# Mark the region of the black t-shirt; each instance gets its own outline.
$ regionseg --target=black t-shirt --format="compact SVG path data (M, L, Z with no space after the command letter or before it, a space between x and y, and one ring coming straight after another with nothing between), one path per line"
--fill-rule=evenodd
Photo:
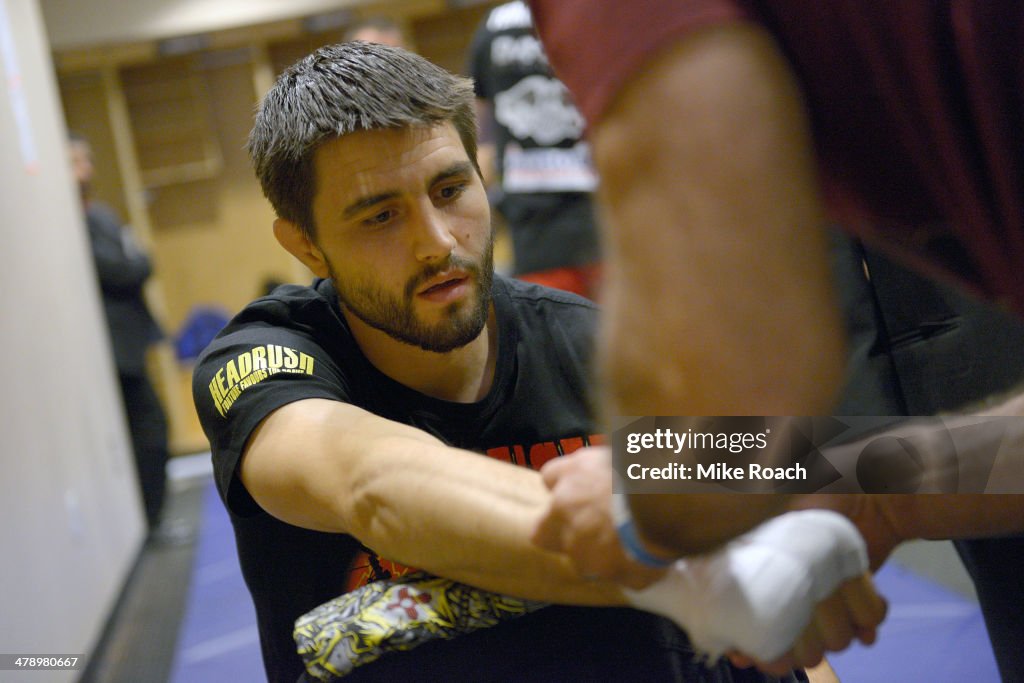
M526 5L518 0L494 8L479 26L471 43L469 68L477 97L490 102L494 120L496 163L501 179L502 195L497 207L509 226L514 249L515 273L527 273L565 266L577 266L595 262L599 256L591 194L598 186L588 144L583 138L584 121L563 84L553 76L540 43L532 29L530 13Z
M358 348L339 309L331 280L317 280L312 287L286 286L246 307L222 332L198 360L192 388L202 424L212 446L216 483L232 520L243 574L255 603L265 666L271 681L295 681L304 669L291 636L295 618L343 592L360 544L350 536L309 531L280 522L258 507L237 477L237 463L252 430L270 412L287 403L312 397L346 401L384 417L422 428L450 444L535 468L546 460L583 444L596 430L585 400L590 351L597 311L592 303L567 293L496 277L492 291L499 332L498 358L491 392L478 403L457 404L428 397L397 383L374 368ZM410 652L389 655L357 671L346 680L486 681L603 680L609 671L621 672L614 680L676 680L674 671L702 672L704 665L694 662L684 635L664 619L630 610L555 606L451 641L432 642ZM719 677L712 668L706 677L685 680L748 680Z

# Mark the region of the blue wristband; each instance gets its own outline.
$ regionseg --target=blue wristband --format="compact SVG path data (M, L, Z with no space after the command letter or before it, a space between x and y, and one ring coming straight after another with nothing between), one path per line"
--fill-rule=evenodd
M625 552L634 560L649 567L662 569L670 567L675 563L676 559L667 559L653 555L644 547L637 534L634 523L630 517L621 521L617 526L618 536Z

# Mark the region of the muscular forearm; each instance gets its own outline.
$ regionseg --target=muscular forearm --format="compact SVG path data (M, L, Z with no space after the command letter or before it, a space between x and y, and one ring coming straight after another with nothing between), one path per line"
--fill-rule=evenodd
M828 413L844 367L842 324L832 292L820 203L806 127L796 91L768 40L748 28L705 32L659 54L619 95L593 132L595 159L602 177L601 199L606 220L609 271L602 344L602 362L614 415L807 415Z
M768 39L750 28L704 32L660 54L622 91L594 132L595 158L603 178L601 195L610 250L601 356L611 415L812 415L829 413L844 365L842 325L833 296L823 231L823 216L806 129L794 84ZM673 497L657 495L634 500L637 526L648 539L668 550L687 553L708 550L783 508L781 500L750 507L748 497Z
M824 456L843 469L852 470L871 441L883 439L903 442L914 451L917 468L910 470L894 466L892 470L879 469L873 477L889 478L894 490L918 490L926 493L895 495L870 494L800 496L793 499L796 506L820 505L843 511L857 523L872 547L872 559L877 566L899 542L917 538L949 539L991 536L1024 531L1024 495L1020 495L1022 472L1020 454L1024 448L1024 421L1019 417L1024 400L1018 392L1008 400L987 407L975 413L928 418L912 418L849 444L842 444L823 450ZM955 490L961 493L934 493Z
M956 469L960 478L988 483L984 490L997 493L944 495L903 495L873 496L901 540L916 538L967 538L1024 532L1024 495L998 494L1004 491L1020 491L1024 470L1020 456L1024 446L1024 393L1019 388L1007 398L967 415L946 415L939 421L929 421L915 430L931 433L932 451L947 449L955 442L955 452L948 458L936 459L939 463ZM943 472L932 473L925 471L923 481L927 482L930 475L941 476ZM927 444L930 440L925 438L918 443Z
M991 536L1024 531L1024 495L972 494L922 494L918 495L877 495L871 496L901 540L920 538L931 539L953 539Z
M620 589L610 584L580 579L565 556L541 550L530 542L530 535L550 497L537 472L447 446L425 432L379 418L332 401L305 401L281 408L266 419L250 441L242 468L243 481L256 500L272 515L297 526L352 535L384 557L484 589L531 599L569 604L612 605L624 603Z
M372 466L352 493L351 508L352 533L383 555L488 590L544 601L590 604L618 604L622 600L619 589L580 579L563 556L538 551L529 538L550 497L538 473L439 445L410 444L399 438L383 445L378 458L389 462L384 470Z

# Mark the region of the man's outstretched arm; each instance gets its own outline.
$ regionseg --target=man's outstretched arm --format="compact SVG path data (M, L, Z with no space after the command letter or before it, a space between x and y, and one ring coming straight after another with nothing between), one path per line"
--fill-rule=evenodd
M268 513L290 524L320 531L351 534L383 557L487 590L540 601L590 605L617 605L625 602L618 587L609 583L582 579L564 556L543 551L530 543L530 534L549 496L537 472L449 446L419 429L384 419L352 405L321 399L307 399L282 406L263 420L250 438L240 466L240 478L251 495Z

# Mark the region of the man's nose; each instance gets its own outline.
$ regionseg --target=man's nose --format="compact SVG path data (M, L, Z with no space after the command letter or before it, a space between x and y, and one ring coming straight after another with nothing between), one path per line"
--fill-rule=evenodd
M456 245L456 240L452 233L448 220L435 207L431 206L420 211L416 221L415 234L415 256L419 261L432 262L449 257Z

